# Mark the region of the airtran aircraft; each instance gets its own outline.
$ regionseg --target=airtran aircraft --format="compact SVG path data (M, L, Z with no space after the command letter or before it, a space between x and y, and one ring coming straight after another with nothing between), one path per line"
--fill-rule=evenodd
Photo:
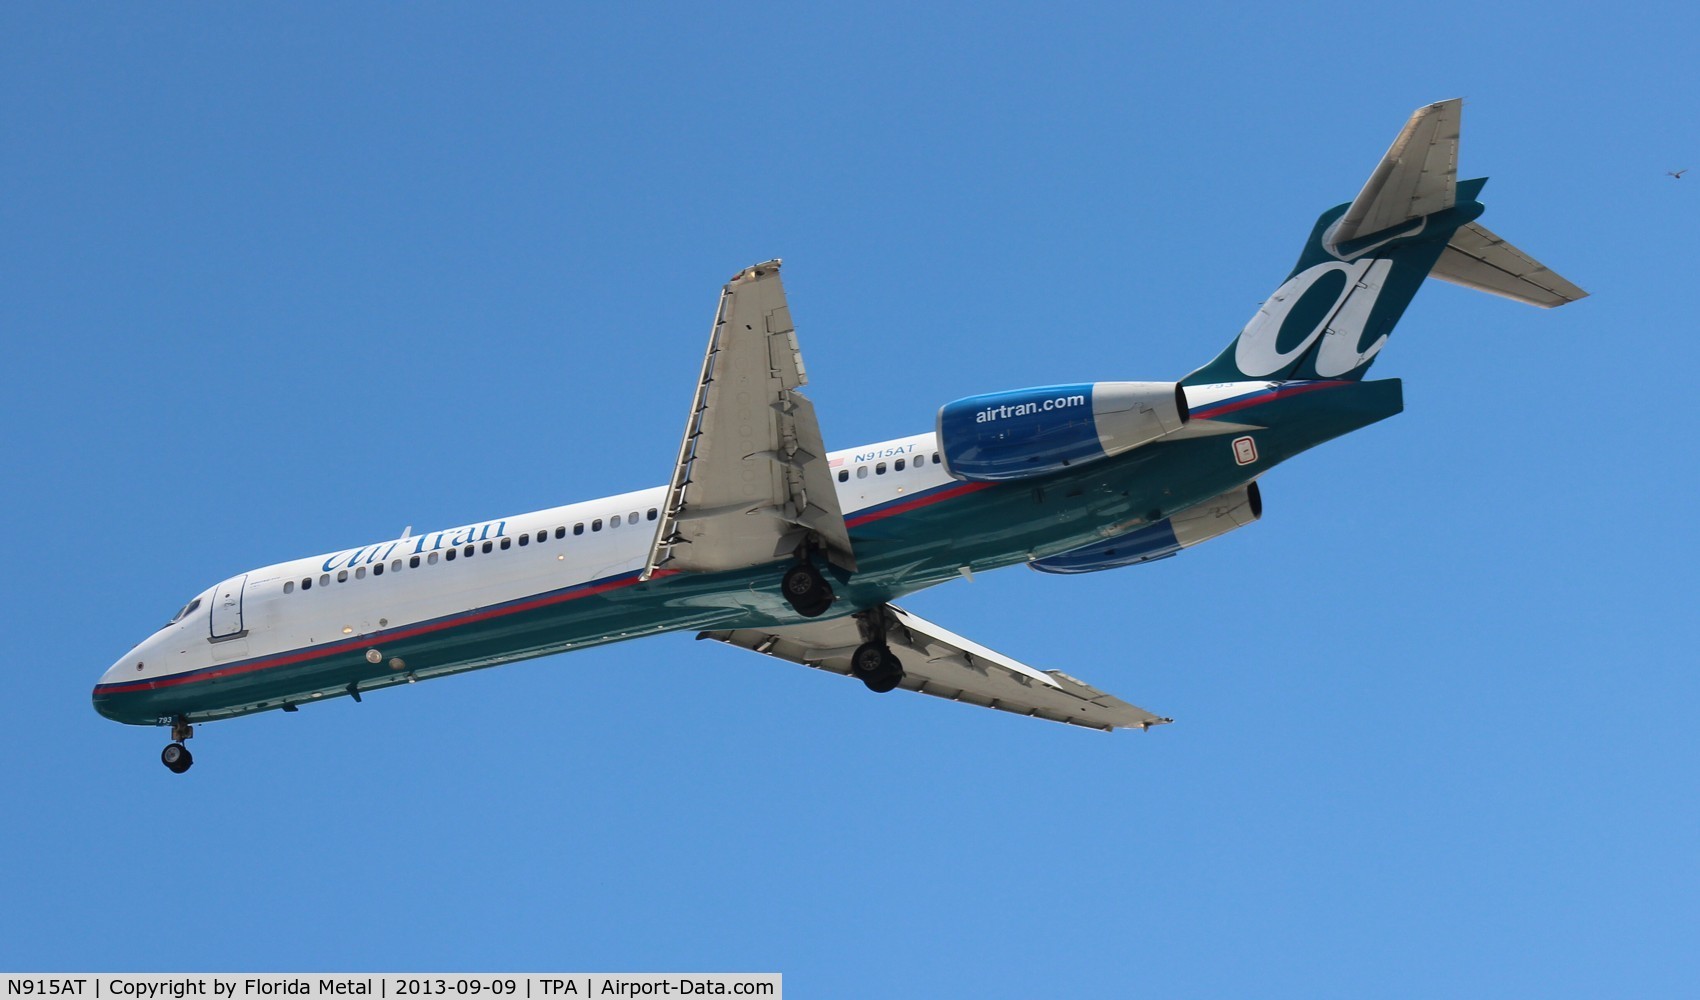
M670 481L652 489L415 534L249 570L206 589L104 672L92 694L97 712L122 723L171 727L162 762L179 774L193 763L185 742L201 722L299 706L579 648L679 630L859 680L874 692L905 690L1104 731L1170 722L1059 671L1034 669L920 618L891 603L931 585L1018 563L1046 573L1088 573L1151 562L1256 521L1262 512L1257 478L1303 450L1401 412L1401 382L1364 377L1424 279L1430 276L1547 308L1587 294L1478 224L1484 180L1456 180L1461 100L1424 106L1411 117L1354 201L1321 214L1289 275L1217 358L1177 382L1097 382L993 392L944 404L931 432L828 453L811 402L799 390L807 380L776 260L746 268L724 285Z

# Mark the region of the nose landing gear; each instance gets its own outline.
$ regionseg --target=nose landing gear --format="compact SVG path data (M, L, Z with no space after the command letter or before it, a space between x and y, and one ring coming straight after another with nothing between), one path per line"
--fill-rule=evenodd
M193 757L183 742L193 736L193 727L179 716L173 721L171 734L173 742L166 746L161 753L161 761L171 772L179 774L186 772L193 765Z

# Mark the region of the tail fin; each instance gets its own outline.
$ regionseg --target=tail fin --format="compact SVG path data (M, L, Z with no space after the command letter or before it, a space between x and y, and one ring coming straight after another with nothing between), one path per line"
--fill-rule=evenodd
M1317 222L1294 270L1220 356L1181 381L1185 385L1254 380L1361 379L1426 277L1434 277L1549 308L1583 297L1587 294L1474 222L1485 208L1477 199L1486 179L1457 181L1456 168L1462 101L1457 99L1423 107L1413 114L1354 201L1325 212Z

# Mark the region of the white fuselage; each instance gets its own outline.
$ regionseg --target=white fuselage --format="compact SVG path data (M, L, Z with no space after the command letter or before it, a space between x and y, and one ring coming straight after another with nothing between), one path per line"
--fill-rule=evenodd
M650 552L666 487L653 488L401 538L256 568L202 592L186 606L192 609L136 646L106 672L100 685L129 685L349 639L626 575L642 569ZM841 509L851 521L858 512L953 482L935 458L936 435L929 433L829 454ZM562 644L564 648L661 631L658 627Z

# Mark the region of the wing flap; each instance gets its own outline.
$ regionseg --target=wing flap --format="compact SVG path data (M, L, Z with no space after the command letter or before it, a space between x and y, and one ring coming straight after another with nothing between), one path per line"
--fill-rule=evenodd
M1122 728L1147 728L1171 721L1099 690L1061 671L1041 671L991 650L896 607L887 604L886 642L905 670L902 688L941 698L1040 719L1106 731ZM705 632L699 635L792 662L849 676L851 655L864 640L863 627L855 618L847 617L792 626Z

